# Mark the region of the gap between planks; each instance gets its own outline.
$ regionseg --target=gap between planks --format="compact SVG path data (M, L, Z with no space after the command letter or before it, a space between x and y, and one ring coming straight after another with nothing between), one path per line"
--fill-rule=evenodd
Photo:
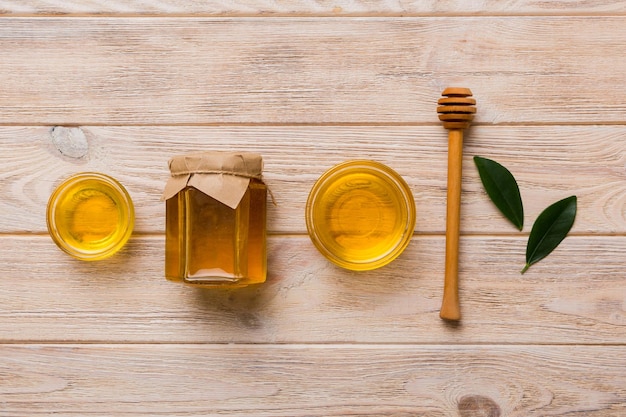
M105 347L117 348L142 346L147 347L197 347L202 346L214 349L230 349L238 347L257 348L264 350L271 349L290 349L294 350L313 349L322 350L326 349L387 350L391 349L400 350L409 350L419 348L432 348L453 350L459 348L467 349L488 347L493 348L573 347L619 347L626 346L625 343L608 342L600 343L566 343L554 342L520 343L508 342L490 343L486 342L480 343L475 342L469 343L452 342L443 344L432 342L414 343L410 342L404 343L393 342L387 343L382 342L372 343L338 342L318 343L298 343L278 342L274 343L210 342L201 342L183 341L179 342L109 341L88 340L84 341L53 341L3 340L0 344L0 349L5 346L29 348L40 347L74 347L78 348L85 347Z
M612 13L585 11L564 13L564 12L553 13L547 12L522 12L518 13L512 12L494 12L442 13L380 12L367 12L363 13L351 12L326 12L316 13L296 12L292 13L264 11L259 13L169 13L165 12L159 13L119 13L111 12L101 13L95 12L91 13L53 12L31 13L0 13L0 19L21 18L61 18L65 19L96 18L117 19L134 18L150 19L169 18L183 18L246 19L293 18L317 19L322 18L362 18L366 19L387 18L399 18L403 19L418 18L480 18L503 17L529 18L542 17L562 18L577 17L590 17L597 18L626 16L626 11Z
M443 133L445 130L440 122L352 122L304 122L300 123L294 122L281 123L251 122L236 122L192 123L187 122L181 123L117 123L79 122L42 123L0 122L0 127L24 128L43 127L56 127L54 126L88 128L93 127L130 128L135 127L158 128L170 128L175 127L184 128L205 127L209 128L248 127L271 128L307 127L350 127L363 128L370 127L374 128L395 127L434 127L441 126ZM626 120L622 121L608 121L598 122L594 121L568 122L504 122L492 123L482 122L472 123L470 128L475 127L531 127L606 126L626 126Z

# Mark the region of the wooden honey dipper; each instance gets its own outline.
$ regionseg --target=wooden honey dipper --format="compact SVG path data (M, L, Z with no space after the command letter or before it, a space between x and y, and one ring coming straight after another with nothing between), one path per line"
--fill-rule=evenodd
M445 278L442 305L440 311L440 317L445 320L456 321L461 319L458 291L458 270L461 185L462 161L463 131L468 128L476 112L476 100L472 97L472 93L469 88L445 88L442 94L443 98L439 99L437 110L444 127L449 130L447 199Z

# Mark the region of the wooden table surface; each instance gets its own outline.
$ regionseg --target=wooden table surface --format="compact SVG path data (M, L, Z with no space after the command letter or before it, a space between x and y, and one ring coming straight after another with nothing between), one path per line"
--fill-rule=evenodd
M122 1L0 0L0 416L9 416L479 416L626 416L626 1L404 1L136 0ZM164 280L164 204L158 199L168 177L167 160L175 154L212 149L258 151L265 157L265 178L278 204L269 208L269 276L265 285L230 291L197 290ZM354 273L333 266L316 250L306 234L303 209L313 182L334 163L366 157L389 165L405 178L415 196L417 211L415 234L407 250L394 262L373 272ZM87 263L72 259L54 246L45 226L46 203L53 189L65 178L80 171L99 171L116 177L128 188L136 207L136 230L125 250L107 261ZM447 135L437 118L436 101L447 86L471 87L479 105L475 123L466 134L462 195L460 286L463 321L454 327L438 319L443 284ZM570 195L578 195L578 215L572 231L556 251L521 276L527 238L534 219L548 205ZM485 193L471 158L476 154L497 160L511 170L519 182L526 213L524 230L520 233L497 212Z

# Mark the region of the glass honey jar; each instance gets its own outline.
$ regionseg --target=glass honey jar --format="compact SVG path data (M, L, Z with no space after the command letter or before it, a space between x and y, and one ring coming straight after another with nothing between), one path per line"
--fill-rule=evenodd
M169 162L171 176L166 185L163 195L166 205L165 276L170 280L202 287L237 287L260 283L266 280L267 265L266 244L266 214L267 188L262 179L262 156L256 153L234 152L204 152L173 157Z

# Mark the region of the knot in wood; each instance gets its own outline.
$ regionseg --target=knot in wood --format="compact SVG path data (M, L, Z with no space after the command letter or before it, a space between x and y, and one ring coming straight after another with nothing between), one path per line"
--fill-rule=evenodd
M88 154L89 148L89 143L83 130L78 127L70 127L56 126L51 129L50 134L52 142L59 152L63 155L70 158L77 159L83 158Z
M451 87L444 90L442 94L443 98L439 99L437 110L440 119L446 129L467 129L474 118L476 111L476 101L472 96L471 90L467 88L463 88Z
M461 417L501 417L501 409L491 398L480 395L467 395L460 399L458 406L459 412Z

